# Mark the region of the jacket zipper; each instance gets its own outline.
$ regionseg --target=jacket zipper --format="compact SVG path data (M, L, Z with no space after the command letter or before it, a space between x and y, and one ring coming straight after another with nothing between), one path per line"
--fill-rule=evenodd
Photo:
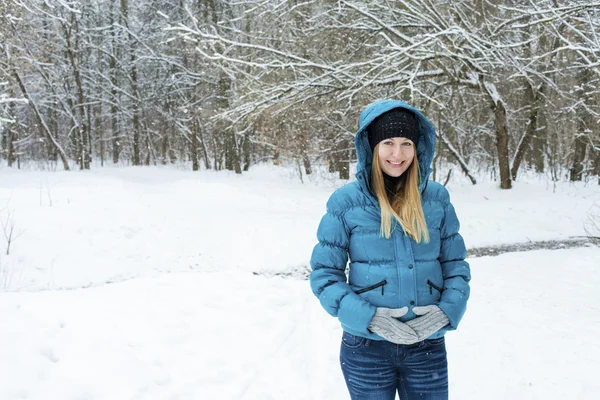
M434 288L441 293L442 293L442 288L441 288L436 285L430 280L428 278L427 283L430 288L430 294L433 294L433 288Z
M376 289L379 287L381 287L381 294L384 295L384 287L387 283L387 280L384 280L378 283L359 290L354 293L359 294Z

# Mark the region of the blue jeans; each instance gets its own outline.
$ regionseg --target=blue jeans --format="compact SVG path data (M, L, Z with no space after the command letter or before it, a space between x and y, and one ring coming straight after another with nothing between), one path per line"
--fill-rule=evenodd
M399 345L386 341L374 341L344 332L342 339L340 355L341 368L352 400L394 400L397 391L401 400L448 400L448 376L446 352L444 338L427 340L411 345Z

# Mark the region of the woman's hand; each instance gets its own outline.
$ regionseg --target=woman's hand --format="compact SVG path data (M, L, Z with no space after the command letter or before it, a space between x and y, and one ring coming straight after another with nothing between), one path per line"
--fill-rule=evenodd
M405 315L408 311L407 307L396 309L378 307L369 325L369 330L377 334L388 341L397 344L413 344L420 341L418 334L413 328L402 322L397 319Z
M436 305L430 305L428 306L414 307L412 311L419 317L405 323L416 332L419 341L425 340L445 326L449 325L449 320L443 311Z

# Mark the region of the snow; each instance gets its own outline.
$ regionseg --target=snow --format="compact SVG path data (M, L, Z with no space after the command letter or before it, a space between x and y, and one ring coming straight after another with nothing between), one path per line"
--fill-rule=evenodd
M223 172L195 172L166 168L111 168L66 172L0 170L0 223L13 222L17 234L9 253L0 257L0 399L92 399L348 399L338 360L341 330L338 322L324 312L300 274L285 278L273 274L301 272L308 263L327 197L342 181L315 178L303 184L287 170L258 165L242 176ZM447 334L451 399L558 398L593 399L600 389L595 374L600 368L599 248L586 247L563 250L510 253L495 257L472 258L472 297L459 331ZM564 239L582 235L587 210L600 200L600 192L595 185L548 184L529 178L509 191L498 190L495 183L468 184L453 181L449 187L468 247L536 240ZM7 246L0 230L0 251Z

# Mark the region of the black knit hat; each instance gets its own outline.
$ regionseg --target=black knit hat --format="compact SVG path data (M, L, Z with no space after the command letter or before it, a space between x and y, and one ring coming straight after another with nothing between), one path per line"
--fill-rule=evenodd
M420 133L417 117L413 112L402 108L396 108L379 115L374 121L370 123L367 129L369 142L372 152L378 143L385 139L396 137L403 137L411 140L417 146Z

